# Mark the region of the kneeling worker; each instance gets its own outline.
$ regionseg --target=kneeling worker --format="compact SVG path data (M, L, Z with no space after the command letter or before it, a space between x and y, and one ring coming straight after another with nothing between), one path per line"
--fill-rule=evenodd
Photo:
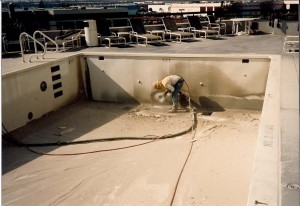
M170 75L159 81L154 82L153 85L154 89L159 90L164 92L164 97L166 97L167 93L171 92L172 94L172 98L173 106L169 112L177 112L178 108L178 98L180 91L183 86L184 82L184 80L181 76L175 75Z

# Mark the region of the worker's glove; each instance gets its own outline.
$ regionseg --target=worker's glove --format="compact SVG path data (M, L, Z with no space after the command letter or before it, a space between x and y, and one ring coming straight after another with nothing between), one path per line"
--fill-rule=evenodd
M165 91L163 95L165 98L167 96L168 92L169 91Z

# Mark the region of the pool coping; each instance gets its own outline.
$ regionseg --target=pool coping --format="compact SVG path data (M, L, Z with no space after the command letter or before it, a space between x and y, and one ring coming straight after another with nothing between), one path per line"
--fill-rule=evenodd
M294 184L299 185L299 65L296 64L292 55L273 55L271 61L262 113L259 127L259 131L251 182L248 199L248 206L261 204L268 205L284 205L286 206L299 205L299 192L288 188L290 184Z

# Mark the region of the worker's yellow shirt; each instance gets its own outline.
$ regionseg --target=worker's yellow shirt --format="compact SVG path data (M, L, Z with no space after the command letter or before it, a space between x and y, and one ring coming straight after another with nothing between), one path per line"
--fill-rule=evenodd
M176 75L170 75L161 80L162 84L164 87L164 91L167 90L171 90L169 91L173 92L175 88L174 89L174 85L182 78L180 76Z

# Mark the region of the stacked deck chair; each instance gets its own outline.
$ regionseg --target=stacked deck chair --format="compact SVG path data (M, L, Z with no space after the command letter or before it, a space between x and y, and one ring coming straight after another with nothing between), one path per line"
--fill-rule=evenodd
M226 33L226 23L222 23L221 21L219 22L217 22L215 17L210 15L207 16L207 17L209 21L209 24L207 26L208 29L215 29L219 30L220 35L221 34L221 30L225 35Z
M195 39L195 35L194 33L186 32L182 30L180 30L176 24L175 20L171 18L162 18L163 23L165 28L166 35L169 35L171 40L174 35L176 39L177 39L179 43L184 39Z
M111 47L113 45L121 45L126 46L126 39L123 37L117 36L117 34L110 31L109 26L109 24L107 20L105 19L100 19L98 20L97 21L97 28L100 42L100 46L103 42L108 42L107 47Z
M129 19L130 24L132 28L132 36L136 38L137 44L145 46L149 45L147 44L149 43L157 43L162 44L162 37L147 32L142 21L142 19Z
M219 37L220 35L219 30L211 29L206 28L206 29L202 27L200 20L198 16L188 16L187 15L190 26L190 31L195 33L196 37L198 33L201 38L201 34L203 34L206 39L209 36L215 37Z

